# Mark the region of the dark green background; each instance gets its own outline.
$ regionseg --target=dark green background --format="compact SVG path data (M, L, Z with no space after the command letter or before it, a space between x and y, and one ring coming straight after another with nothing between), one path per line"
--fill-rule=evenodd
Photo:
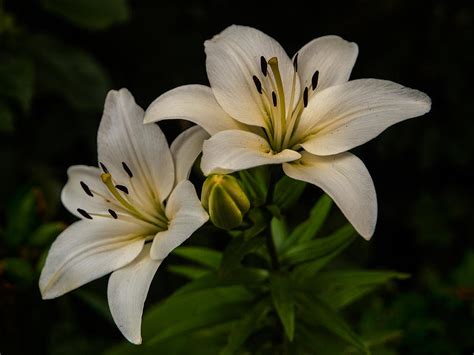
M279 3L275 2L205 1L182 2L134 1L128 2L128 12L118 13L112 24L97 22L89 11L73 10L75 21L45 5L59 1L15 1L3 2L0 26L0 105L7 108L13 123L0 131L0 223L6 226L8 210L22 192L33 186L39 194L38 223L74 221L59 204L59 192L66 179L66 170L71 164L96 164L96 134L106 90L126 87L133 93L138 103L145 108L160 94L179 85L195 83L207 84L203 42L233 23L256 27L277 39L290 55L313 38L328 34L337 34L358 44L360 53L351 78L377 78L391 80L427 93L433 100L431 113L394 126L371 142L355 150L370 170L378 192L379 214L376 232L370 244L360 240L350 251L360 265L376 269L391 269L411 273L414 277L359 304L353 311L353 323L360 327L374 319L404 330L404 336L393 344L392 351L409 354L470 354L474 349L474 295L473 190L474 120L470 80L473 76L473 7L467 3L444 0L434 1L323 1ZM5 273L0 262L0 353L5 354L28 353L96 353L122 340L119 331L81 296L74 293L54 301L42 301L35 280L21 282ZM151 304L170 292L182 281L163 269L159 271L160 285L155 285L149 299ZM35 264L40 251L31 252L20 246L13 249L0 242L0 259L17 256ZM320 193L316 188L308 188L302 207L310 206ZM182 128L175 122L163 124L170 140ZM105 279L87 286L105 298ZM19 95L13 94L7 80L19 83Z

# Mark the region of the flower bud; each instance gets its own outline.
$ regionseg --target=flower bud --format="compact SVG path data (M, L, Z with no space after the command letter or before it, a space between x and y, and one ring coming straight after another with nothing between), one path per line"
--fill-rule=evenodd
M202 204L209 214L211 222L217 227L228 230L237 227L242 223L244 215L250 209L250 203L240 183L234 176L228 175L219 175L217 174L208 176L203 185L201 197Z

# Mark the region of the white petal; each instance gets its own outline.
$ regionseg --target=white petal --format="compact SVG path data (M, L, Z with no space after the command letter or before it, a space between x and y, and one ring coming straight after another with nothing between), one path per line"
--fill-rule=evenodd
M311 80L315 72L319 70L319 78L316 91L320 91L328 87L346 82L350 75L358 54L358 48L355 43L346 41L340 37L331 35L317 38L305 45L298 53L298 72L302 83L306 83L307 87L311 85Z
M110 310L113 318L116 324L126 339L135 344L141 344L142 340L141 333L141 326L144 304L153 278L162 261L151 260L150 253L150 248L151 244L147 244L136 259L124 267L112 273L109 279L108 288L108 301Z
M68 180L61 193L61 199L64 206L73 214L80 218L84 218L84 216L77 212L79 208L89 213L99 213L108 215L107 209L112 208L115 212L119 212L120 207L114 204L107 203L104 197L109 197L110 193L100 178L101 172L98 168L78 165L69 168L67 172L68 176ZM85 189L89 192L93 195L89 196ZM83 189L81 182L85 185Z
M310 101L308 106L303 112L296 136L304 138L303 148L311 153L319 155L331 155L349 150L374 138L390 126L406 119L422 115L430 110L431 102L427 95L419 91L407 88L393 82L373 79L361 79L348 82L341 85L331 87L313 96Z
M210 83L217 100L224 110L234 118L244 123L264 127L264 121L262 111L262 102L252 78L254 75L261 78L262 85L266 86L260 65L261 55L268 60L273 57L277 57L283 83L285 94L287 101L291 92L293 74L294 74L292 62L280 44L272 38L260 31L250 27L232 25L211 39L205 42L205 50L207 55L206 64L207 72ZM299 93L299 80L296 80L296 92Z
M300 160L294 163L284 164L283 167L285 174L294 179L305 181L318 186L330 196L338 206L349 221L363 238L369 240L373 234L375 228L377 216L377 205L376 194L373 182L368 171L362 161L351 153L343 153L331 156L320 157L304 152Z
M160 128L156 125L147 126L143 125L144 112L135 102L133 97L128 90L122 89L118 91L110 91L107 96L103 115L98 132L98 151L99 161L107 167L116 183L127 186L130 192L130 197L138 201L149 213L153 213L154 205L165 200L173 187L174 177L174 169L172 157L165 137ZM129 177L122 163L126 164L133 173L133 178Z
M205 139L209 138L209 134L199 126L194 126L181 133L172 143L170 149L174 160L175 170L175 185L177 185L180 181L188 179L192 166L202 150L203 143Z
M300 154L292 150L286 149L278 153L273 152L268 142L263 138L253 133L244 131L231 130L218 133L205 142L203 148L203 155L201 163L201 168L206 176L210 174L219 173L224 174L263 165L278 164L295 160L300 159Z
M213 134L223 130L234 129L240 129L244 125L233 119L220 107L215 98L211 88L201 85L186 85L170 90L153 101L145 113L144 123L158 122L163 120L178 119L188 120L197 124L204 128L208 133Z
M99 219L90 221L86 220L77 222L73 224L60 234L50 248L45 265L40 276L39 284L43 299L51 299L59 296L122 267L132 261L140 252L144 243L144 238L150 231L140 225L123 221L110 219Z
M156 260L163 260L169 253L186 240L200 227L208 220L208 216L205 210L204 210L193 186L189 181L185 180L178 184L171 194L166 206L166 215L170 223L167 230L159 233L154 238L151 250L151 257Z

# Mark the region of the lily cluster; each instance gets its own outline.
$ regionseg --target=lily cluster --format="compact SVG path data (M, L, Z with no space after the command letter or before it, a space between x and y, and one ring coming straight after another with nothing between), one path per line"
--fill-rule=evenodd
M68 170L68 179L61 196L64 206L80 219L64 231L52 245L40 279L40 288L44 299L55 298L109 273L108 296L110 310L118 327L130 342L141 343L141 320L145 299L156 271L169 253L187 239L209 219L206 209L217 226L237 225L251 205L232 177L212 178L213 182L229 181L236 189L203 186L204 209L189 178L191 168L202 151L201 169L204 175L228 174L264 165L280 164L288 177L316 185L329 195L361 236L369 240L374 232L377 216L377 201L373 181L361 160L348 151L372 139L393 124L428 112L431 104L428 95L389 81L373 79L361 79L348 81L358 53L357 45L336 36L320 37L308 43L291 58L275 40L256 29L240 26L232 26L205 43L206 65L210 86L196 85L181 86L158 97L145 113L135 102L131 94L125 89L108 93L98 133L98 167L74 166ZM152 123L171 119L185 119L197 124L179 135L170 147L158 125ZM235 223L231 213L213 218L214 208L223 211L235 209L240 213Z

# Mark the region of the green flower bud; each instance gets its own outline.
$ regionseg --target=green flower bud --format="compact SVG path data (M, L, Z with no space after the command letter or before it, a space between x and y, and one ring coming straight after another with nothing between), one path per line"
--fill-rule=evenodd
M201 197L202 204L209 214L211 222L217 227L228 230L239 226L242 222L244 216L250 207L250 203L246 194L239 181L234 176L228 175L219 175L218 174L208 176L203 185Z

